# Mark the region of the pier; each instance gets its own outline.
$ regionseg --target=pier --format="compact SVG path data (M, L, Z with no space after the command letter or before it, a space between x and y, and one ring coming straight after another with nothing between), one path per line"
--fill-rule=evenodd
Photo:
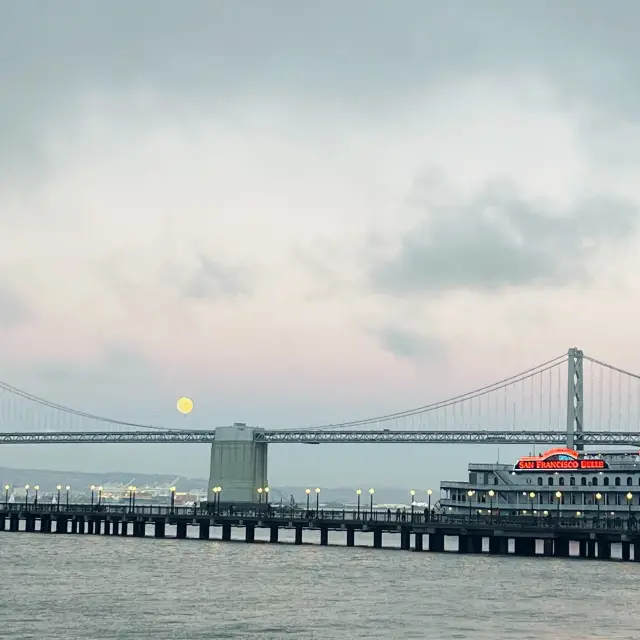
M175 539L186 539L188 528L196 528L199 540L210 540L213 527L221 529L220 541L232 541L232 529L243 529L245 543L256 542L256 529L266 529L269 533L269 543L278 543L280 531L294 531L294 545L302 545L304 530L320 531L320 545L327 546L330 532L344 532L346 547L355 547L355 534L371 534L374 549L383 549L384 534L399 534L401 550L421 552L445 552L445 537L456 537L458 541L457 553L526 556L571 557L610 560L612 544L621 544L621 561L640 561L640 528L634 519L606 518L597 519L482 516L436 515L421 512L401 516L384 511L327 510L313 511L302 509L273 509L260 506L248 509L198 507L62 505L42 504L0 504L0 532L16 532L52 534L98 535L146 537L149 524L153 532L150 537L165 539L168 525L175 526ZM578 556L570 554L570 542L578 543Z

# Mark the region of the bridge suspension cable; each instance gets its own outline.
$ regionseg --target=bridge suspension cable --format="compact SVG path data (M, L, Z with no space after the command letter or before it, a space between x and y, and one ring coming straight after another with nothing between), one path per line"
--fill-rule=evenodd
M558 367L567 362L567 355L563 354L534 367L499 381L453 397L409 410L353 421L316 426L306 428L311 430L322 429L336 429L357 427L406 418L461 404L507 388L533 378ZM542 405L542 389L540 399ZM530 402L533 406L533 397Z
M0 381L0 392L5 391L14 396L20 397L32 403L74 416L112 425L142 429L147 429L169 431L179 430L164 427L160 427L153 425L148 425L132 422L117 420L81 411L59 404L50 401L12 386L4 382Z

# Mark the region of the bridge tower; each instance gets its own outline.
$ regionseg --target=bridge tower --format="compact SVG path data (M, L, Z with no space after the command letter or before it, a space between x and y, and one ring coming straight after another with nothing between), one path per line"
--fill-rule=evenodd
M583 424L583 352L575 347L568 350L568 371L567 424L567 448L581 451L585 448L582 440Z
M217 427L214 441L211 447L210 472L207 501L213 501L213 488L218 486L222 488L220 496L221 503L255 503L258 497L257 489L267 487L267 442L255 442L254 434L265 430L260 428L250 427L243 423L236 423L230 427Z

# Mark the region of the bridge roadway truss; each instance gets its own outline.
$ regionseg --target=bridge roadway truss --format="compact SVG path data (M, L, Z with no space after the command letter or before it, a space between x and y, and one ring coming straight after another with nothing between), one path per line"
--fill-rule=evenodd
M355 430L266 430L254 433L255 441L271 444L296 443L300 444L389 443L495 444L567 444L567 431L453 431L431 430L427 431ZM0 444L49 444L84 443L210 443L215 441L215 430L153 430L139 431L34 432L0 432ZM586 431L579 434L580 444L593 446L614 445L624 445L640 447L640 433L626 432Z

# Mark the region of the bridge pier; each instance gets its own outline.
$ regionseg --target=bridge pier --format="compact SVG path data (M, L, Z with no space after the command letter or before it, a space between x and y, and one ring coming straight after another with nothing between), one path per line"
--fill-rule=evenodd
M373 546L377 549L382 548L382 530L377 528L373 530Z
M249 543L253 543L255 540L255 526L253 525L249 524L245 525L245 542Z
M28 532L35 532L35 517L32 515L28 514L26 517L25 524L25 531Z
M320 543L323 547L328 545L328 528L326 527L321 527L320 532Z
M216 427L215 439L211 446L210 473L208 491L208 501L213 495L213 487L222 486L221 502L237 504L256 502L258 488L268 487L267 474L267 442L256 442L254 438L256 433L264 433L264 429L247 426L237 422L233 427Z
M109 519L104 521L104 526L103 535L110 535L111 533L111 527L112 523Z
M270 543L274 544L278 543L279 533L279 529L278 525L272 525L270 528Z
M121 527L120 534L123 538L124 537L128 536L128 524L129 524L127 520L123 520L121 523Z
M101 534L102 524L100 519L94 519L93 522L93 534L95 535L99 535Z
M611 559L611 544L608 540L602 539L597 539L598 549L598 559Z
M157 538L165 538L165 518L157 518L154 523L154 536Z
M352 527L347 527L346 532L346 546L349 547L354 547L355 543L355 529Z
M183 520L179 520L176 524L176 537L179 539L185 539L187 536L187 523ZM225 525L223 525L223 541L224 539L224 533ZM122 523L125 524L127 523ZM229 529L230 531L230 526Z
M4 514L0 514L0 531L5 531L6 525L6 518Z
M507 555L509 551L508 548L508 544L509 538L502 536L493 536L489 538L489 553L493 555Z
M554 540L551 538L547 538L543 540L543 556L554 557Z
M444 534L436 533L429 533L429 551L438 552L444 552L445 548L444 541Z
M529 538L515 537L514 540L514 554L520 556L536 556L536 538Z
M58 516L56 519L56 533L60 533L60 534L68 532L68 522L66 517L62 516ZM48 526L51 527L51 523L49 522Z
M410 550L411 531L408 527L402 527L401 532L401 550Z
M42 515L40 522L40 533L50 533L52 526L52 520L50 515Z
M570 541L568 537L563 536L561 537L557 537L554 541L554 553L555 557L568 558L570 557Z
M423 534L421 533L415 533L414 536L414 550L417 551L423 551Z
M229 524L223 524L222 527L222 540L225 541L231 541L231 525ZM186 523L185 525L185 535L186 533Z
M94 528L94 521L90 519L86 521L86 533L89 534L93 534Z
M474 535L458 535L458 553L469 553L473 554L478 553L482 553L482 536Z
M210 537L210 524L208 520L204 521L200 521L199 526L199 540L208 540Z
M10 516L10 532L15 532L19 531L19 524L20 520L19 518L19 514L13 512Z
M294 544L297 545L301 545L302 543L302 534L303 530L302 526L296 526L295 531L295 537Z
M630 552L631 546L630 542L626 541L622 541L621 546L621 560L625 561L629 561L630 559Z

